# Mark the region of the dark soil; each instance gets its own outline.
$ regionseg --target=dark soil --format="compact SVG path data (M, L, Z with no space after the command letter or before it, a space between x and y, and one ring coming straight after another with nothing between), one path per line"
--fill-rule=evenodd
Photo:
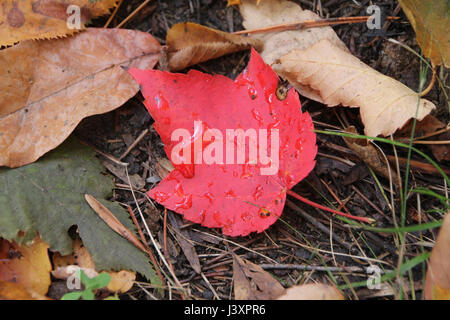
M343 222L333 218L331 225L330 215L316 209L293 201L314 220L287 205L281 219L265 232L240 238L227 238L217 231L181 221L181 228L194 244L204 273L220 298L227 299L233 298L232 278L233 266L230 254L218 255L222 251L231 250L257 264L273 263L254 252L267 256L281 264L342 267L351 266L368 267L368 261L358 257L366 257L382 260L386 269L396 268L399 253L393 235L351 229ZM296 192L316 202L329 206L324 197L339 206L329 188L354 215L366 216L375 219L377 227L389 227L393 225L392 214L367 166L347 148L341 137L319 134L317 164L313 172L294 188ZM144 129L150 129L148 133L122 161L129 163L129 173L139 175L143 181L147 181L141 191L149 190L156 185L158 159L165 157L162 142L152 126L153 120L142 104L142 98L140 93L116 111L84 119L75 132L79 138L103 152L119 158ZM390 25L384 36L374 41L364 24L341 25L333 27L355 56L379 71L402 82L414 90L418 90L420 61L416 56L387 41L386 37L400 40L419 52L414 32L401 10L401 20ZM226 6L226 1L198 0L181 0L165 1L153 1L124 27L149 32L163 44L168 29L176 23L190 21L228 32L242 30L241 17L237 9ZM209 285L192 268L176 240L169 231L167 241L168 253L175 272L180 281L188 286L192 299L215 299ZM331 274L339 284L366 280L368 276L365 272L330 272L276 269L270 270L286 288L305 280L332 283ZM330 108L302 97L303 111L309 111L314 120L327 125L342 127L342 123L356 126L359 132L363 132L358 109ZM244 51L206 62L192 67L207 73L236 77L246 65L249 53ZM321 0L323 16L336 17L367 15L363 9L369 4L368 0L360 1L361 8L354 1L333 0ZM157 204L155 209L146 199L143 193L137 193L139 204L147 215L147 221L158 242L162 244L164 208ZM443 123L448 121L448 109L442 90L437 86L425 97L439 106L435 113ZM411 173L411 186L442 187L442 179L437 175L420 174L413 166ZM117 25L143 1L131 0L122 5L110 26ZM119 186L127 183L116 179L118 186L114 193L114 200L137 207L130 192ZM417 224L418 209L416 196L411 196L408 202L407 224ZM370 298L374 292L354 289L343 291L349 299ZM381 6L387 15L394 15L397 0L370 1ZM421 280L425 277L420 264L412 273L417 285L416 299L421 297ZM442 207L434 198L424 196L421 200L421 210ZM123 299L132 296L139 299L151 299L140 287L136 286ZM409 245L405 253L406 260L421 253L421 246ZM249 250L205 236L199 230L240 244ZM313 5L316 0L299 0L302 7L320 13ZM422 212L422 221L432 221L439 218L439 214ZM424 231L421 236L434 240L436 229ZM418 241L419 233L412 233L405 239L409 244ZM154 291L154 295L159 298L168 299L168 291ZM386 154L394 154L391 145L380 145ZM389 197L389 180L379 177ZM93 26L102 27L108 17L94 21ZM332 248L327 231L331 229L335 235ZM399 190L396 190L396 212L399 213ZM405 150L397 149L399 157L407 157ZM430 149L419 146L422 150L431 155ZM357 165L350 165L341 159L350 160ZM181 299L180 295L174 294L172 299ZM445 168L449 163L441 162ZM316 252L314 247L324 251ZM326 128L317 124L318 129ZM167 213L179 217L176 213Z

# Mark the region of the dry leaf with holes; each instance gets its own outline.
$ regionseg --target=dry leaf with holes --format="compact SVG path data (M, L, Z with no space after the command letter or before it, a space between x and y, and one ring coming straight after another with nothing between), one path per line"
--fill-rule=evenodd
M429 300L450 300L450 221L450 215L448 212L444 218L444 219L435 244L432 250L428 265L425 286L425 298Z
M318 28L299 30L293 30L251 35L264 43L264 48L261 54L265 62L272 66L275 71L297 88L302 95L330 106L340 105L360 108L361 117L365 128L365 134L370 136L385 135L390 135L405 124L409 119L415 116L419 99L416 93L401 83L380 73L368 66L352 55L330 26ZM320 19L319 16L308 10L302 10L300 6L292 2L284 0L263 1L258 6L254 0L245 0L240 7L240 11L244 19L243 24L246 29L252 29L285 23ZM424 99L420 99L417 119L422 119L435 108L434 104Z
M336 287L319 283L315 283L313 284L306 284L292 287L287 289L284 294L277 298L277 300L344 300L343 296Z
M83 29L85 24L93 18L110 13L110 9L116 5L117 0L104 0L100 1L82 0L61 1L53 0L3 0L0 9L0 46L5 45L11 45L19 41L30 39L47 39L71 35ZM78 17L80 23L77 29Z
M73 254L62 256L58 253L53 254L53 262L54 270L52 271L52 275L59 279L66 279L79 269L82 269L90 277L98 275L98 270L96 270L95 264L91 256L79 238L76 238L73 242ZM124 293L131 289L134 283L136 276L137 275L133 272L125 270L121 270L117 272L112 271L106 272L111 276L111 280L107 287L108 290L112 292L117 292Z
M48 255L48 251L49 245L41 240L38 235L30 246L18 245L13 242L12 243L0 238L0 281L13 282L25 288L29 294L34 293L41 296L45 296L51 283L50 275L51 265ZM17 299L24 298L18 295ZM0 288L3 286L0 283Z
M247 260L243 260L238 255L233 254L233 272L234 290L235 300L271 300L276 298L283 294L285 290L281 284L267 272L265 271L259 266Z
M66 139L80 121L87 116L108 112L120 106L137 93L139 86L121 66L151 69L157 63L160 53L160 45L150 34L132 30L110 29L97 29L93 28L69 38L44 41L25 41L15 46L0 51L0 73L2 77L0 84L0 166L16 167L31 163L48 151L54 148Z
M445 67L450 68L450 35L449 31L450 27L449 19L450 11L450 5L448 1L442 0L427 1L421 0L398 0L416 33L416 39L422 49L424 56L428 58L436 65L440 65L443 63Z
M168 32L166 38L166 43L169 47L169 69L173 71L183 69L189 66L235 52L247 49L251 47L261 48L261 42L256 39L232 34L210 28L190 22L175 24Z

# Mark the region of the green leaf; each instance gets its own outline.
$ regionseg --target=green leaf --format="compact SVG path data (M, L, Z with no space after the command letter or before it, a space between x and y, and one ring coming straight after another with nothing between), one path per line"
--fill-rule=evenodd
M94 295L93 291L89 290L84 290L82 293L81 298L82 296L83 300L94 300L95 298L95 293Z
M109 274L102 272L102 273L95 277L91 279L89 279L87 285L86 283L86 288L89 289L94 290L106 287L109 283L111 281L111 277Z
M150 280L155 279L156 275L150 264L146 255L111 229L91 208L84 199L84 194L91 194L100 201L115 214L124 226L134 231L135 227L129 218L129 214L117 204L105 200L111 196L114 185L112 178L101 173L104 169L92 150L71 138L58 148L50 152L35 163L22 167L13 169L0 167L0 237L22 243L31 241L38 231L44 241L50 244L50 249L65 255L72 253L72 241L68 234L69 227L76 225L84 244L92 256L98 270L133 270L139 272ZM25 237L19 237L19 231L25 232Z
M83 291L76 291L74 292L70 292L62 296L61 300L79 300L83 293Z

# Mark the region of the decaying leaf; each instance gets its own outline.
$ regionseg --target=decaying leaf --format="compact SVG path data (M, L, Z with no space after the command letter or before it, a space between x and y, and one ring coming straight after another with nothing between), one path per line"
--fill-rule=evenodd
M396 172L394 171L392 167L388 166L388 163L384 157L379 150L367 140L346 137L342 137L350 149L352 149L358 157L362 160L370 167L387 179L392 179L393 183L397 183L398 180ZM350 126L344 131L354 134L359 134L354 126Z
M11 45L19 41L30 39L49 39L73 34L80 31L88 21L95 17L109 13L110 9L116 5L117 0L103 0L99 1L85 0L57 1L59 0L3 0L0 6L0 46L5 45ZM79 27L77 24L79 17Z
M435 244L432 250L428 265L425 286L425 298L429 300L450 300L450 221L450 215L448 212L444 218L444 219Z
M113 179L109 176L101 174L104 168L91 149L79 143L74 139L70 139L62 145L45 156L35 163L15 169L0 168L0 237L22 243L26 243L34 239L37 232L41 235L42 239L48 243L52 251L57 251L64 255L70 254L72 250L72 240L68 233L69 228L76 225L79 234L93 258L98 269L103 270L135 270L151 280L156 276L148 260L148 256L111 229L108 225L104 223L85 201L84 194L88 193L93 195L117 217L124 226L130 230L135 230L128 213L116 203L109 202L103 199L109 198L114 187ZM18 236L20 230L26 234L23 238Z
M450 27L449 19L450 11L450 2L447 0L399 0L401 7L408 18L416 33L417 41L422 49L424 56L428 58L436 65L444 64L448 69L450 66L450 35L449 31Z
M423 120L416 122L414 134L415 138L417 138L432 134L446 127L445 123L442 122L433 116L428 114ZM450 146L447 144L430 144L426 146L431 150L431 151L436 159L439 161L450 161ZM410 120L406 125L396 132L394 139L401 142L408 143L411 136L411 132L413 124L413 121ZM432 136L428 139L439 141L446 140L450 140L450 131L446 131L437 135Z
M73 253L69 255L63 256L57 253L54 255L53 260L54 269L51 274L58 279L66 279L80 269L84 271L89 278L97 276L101 270L97 270L94 262L90 254L79 238L76 238L73 242ZM106 272L111 276L111 280L107 287L107 289L113 292L119 292L123 293L128 291L133 286L136 276L134 272L122 270L117 272L111 271Z
M159 44L150 34L132 30L110 29L97 29L93 28L69 38L44 41L25 41L13 47L0 51L0 73L2 78L0 84L0 166L16 167L31 163L66 139L80 121L87 116L107 112L120 106L139 91L138 85L122 66L152 69L158 60L160 48Z
M33 292L28 289L19 283L13 282L4 281L0 280L0 300L50 300L43 295Z
M22 245L12 242L0 238L0 281L12 282L21 285L29 291L40 295L45 296L51 283L50 275L51 265L48 255L48 244L43 242L38 235L30 246ZM24 298L19 296L18 299Z
M319 283L314 284L306 284L292 287L287 289L284 294L277 298L277 300L344 300L343 296L336 287Z
M179 23L173 26L168 32L166 38L166 43L169 47L169 67L172 71L184 69L189 66L225 55L234 52L248 49L252 46L259 49L261 48L261 42L257 39L236 35L217 30L189 22L184 23Z
M238 255L233 254L233 272L234 290L235 300L271 300L276 298L283 294L285 290L281 284L267 272L265 271L259 266L247 260L243 260Z
M264 48L261 54L263 58L278 74L291 82L299 91L302 95L331 106L341 105L360 108L361 117L365 127L365 134L370 136L389 135L405 124L407 120L415 116L419 99L416 93L401 83L378 72L368 66L352 55L330 26L312 29L284 31L253 35L264 43ZM319 16L307 10L302 10L297 4L285 0L263 1L257 6L254 0L245 0L239 8L244 19L243 24L247 30L277 24L310 20L320 20ZM418 119L423 119L434 107L433 103L421 98L418 113Z

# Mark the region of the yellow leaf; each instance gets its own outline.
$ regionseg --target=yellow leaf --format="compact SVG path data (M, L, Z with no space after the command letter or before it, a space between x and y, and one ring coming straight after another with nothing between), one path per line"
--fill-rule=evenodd
M19 41L30 39L49 39L73 34L83 29L85 24L91 19L95 17L107 14L111 8L116 5L117 0L103 0L94 2L89 0L75 0L67 1L45 0L5 0L0 7L0 45L11 45ZM80 29L70 23L77 23L75 15L77 14L79 7Z
M448 0L399 0L403 10L410 21L415 31L417 40L423 51L424 56L430 59L436 65L440 65L444 63L445 67L450 68L450 24L449 20L450 10L450 4Z
M448 212L444 218L444 219L435 244L432 250L428 266L425 285L425 298L429 300L450 300L450 221L450 215Z
M51 266L50 260L48 256L48 251L49 245L41 240L39 235L30 246L20 245L20 246L13 242L11 243L4 239L0 239L0 281L13 282L25 288L29 291L44 296L47 292L51 282L50 276ZM21 299L24 297L18 296L17 299Z

